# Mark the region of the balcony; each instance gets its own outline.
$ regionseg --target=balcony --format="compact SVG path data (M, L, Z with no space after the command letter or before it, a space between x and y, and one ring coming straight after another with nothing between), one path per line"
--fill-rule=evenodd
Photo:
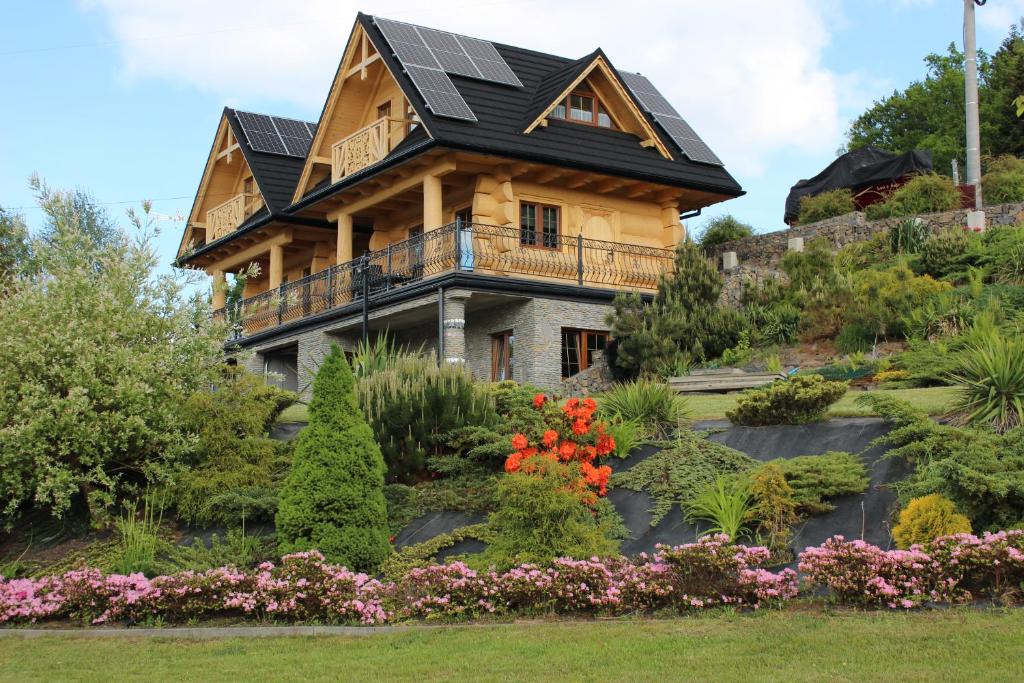
M257 193L242 193L211 209L207 213L206 227L207 235L206 242L211 242L233 232L245 221L263 206L262 196Z
M404 134L405 129L415 122L402 119L383 117L332 145L332 183L337 182L342 178L381 160L391 152L393 140L397 144L396 131L400 131Z
M370 253L360 258L322 271L238 302L231 310L219 309L214 312L215 319L229 321L237 336L242 337L330 310L348 307L354 312L362 307L387 298L390 293L436 276L454 272L485 276L517 276L523 279L598 288L652 293L656 288L660 275L672 268L675 258L672 250L576 237L559 236L552 249L521 244L519 229L513 227L454 223Z

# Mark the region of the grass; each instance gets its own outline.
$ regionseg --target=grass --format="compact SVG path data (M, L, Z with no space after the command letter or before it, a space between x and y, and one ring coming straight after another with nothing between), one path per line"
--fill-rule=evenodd
M986 611L968 609L923 613L853 613L820 614L771 612L740 615L719 613L667 620L563 621L455 628L420 628L362 636L235 638L198 641L168 637L149 639L46 637L24 639L17 637L0 638L0 681L43 681L56 680L222 681L250 680L256 671L260 680L289 681L349 680L416 681L605 681L715 680L720 681L999 681L1020 679L1020 654L1024 645L1024 610Z
M931 415L939 415L948 411L957 388L950 387L930 387L925 388L886 390L874 390L869 393L886 393L908 401ZM724 419L726 411L735 406L739 392L724 394L686 394L687 405L691 418L697 420ZM829 410L828 417L864 417L877 415L869 407L856 405L855 398L867 392L857 391L850 391Z
M283 410L278 419L278 423L308 422L309 414L308 404L302 403L296 403Z

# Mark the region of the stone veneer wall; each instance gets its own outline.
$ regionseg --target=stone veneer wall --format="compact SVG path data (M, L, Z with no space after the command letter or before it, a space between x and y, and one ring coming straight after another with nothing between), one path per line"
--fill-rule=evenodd
M722 254L729 251L737 253L739 264L749 266L775 267L788 248L788 239L802 237L806 243L818 238L824 238L836 249L855 242L867 241L876 233L885 232L908 218L892 218L869 221L861 211L780 231L756 235L714 246L708 252L720 269L722 265ZM1024 224L1024 202L985 207L987 227ZM932 232L938 232L951 227L966 227L967 209L920 215L918 219Z
M587 396L608 390L614 382L614 378L606 358L602 352L595 352L592 357L592 363L588 368L567 379L562 380L559 392L562 396Z

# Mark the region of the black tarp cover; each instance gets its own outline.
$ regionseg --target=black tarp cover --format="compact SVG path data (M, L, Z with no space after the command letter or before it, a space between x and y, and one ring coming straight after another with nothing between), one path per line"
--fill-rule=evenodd
M799 181L792 187L786 200L784 221L789 225L798 217L801 198L840 188L847 188L856 193L869 187L894 181L913 173L932 172L931 151L919 150L898 154L873 147L866 147L843 154L817 175L809 179Z

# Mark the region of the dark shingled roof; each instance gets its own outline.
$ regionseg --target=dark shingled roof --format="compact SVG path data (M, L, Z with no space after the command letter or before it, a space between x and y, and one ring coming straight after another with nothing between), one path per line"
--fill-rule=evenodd
M305 157L299 157L255 151L250 146L234 109L225 107L224 113L240 146L243 155L268 206L272 213L281 213L289 206L305 161ZM310 126L315 129L316 123L311 123ZM256 219L258 213L251 218Z
M479 120L474 122L444 118L433 115L391 51L383 35L375 25L371 16L360 13L358 19L408 98L415 103L427 128L440 146L578 168L735 196L743 193L738 183L723 167L690 161L680 154L675 144L648 115L649 120L675 158L666 160L655 149L641 147L634 136L627 133L554 120L545 127L538 127L526 136L522 131L545 106L540 102L550 95L548 105L601 51L596 51L586 57L575 60L496 43L495 47L523 83L522 88L451 75L451 80Z

